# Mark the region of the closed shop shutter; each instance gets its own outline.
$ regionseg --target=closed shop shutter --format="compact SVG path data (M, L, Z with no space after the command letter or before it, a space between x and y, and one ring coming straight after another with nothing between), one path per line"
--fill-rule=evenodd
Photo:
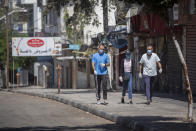
M177 93L182 92L182 66L180 62L176 48L174 43L172 39L170 37L168 40L167 54L168 52L167 63L167 71L168 81L168 85L169 91L173 93ZM176 34L176 38L182 48L182 29L183 28L179 27L175 29L174 32Z
M186 40L186 59L188 70L190 82L193 94L196 95L196 25L187 25Z

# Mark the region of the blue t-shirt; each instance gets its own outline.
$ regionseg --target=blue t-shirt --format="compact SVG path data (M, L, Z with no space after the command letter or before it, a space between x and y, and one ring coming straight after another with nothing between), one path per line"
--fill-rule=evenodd
M105 66L106 67L101 67L100 63L101 64L111 63L110 62L108 55L104 53L103 54L95 53L92 58L92 61L95 65L95 70L97 71L97 75L104 75L108 74L107 67Z

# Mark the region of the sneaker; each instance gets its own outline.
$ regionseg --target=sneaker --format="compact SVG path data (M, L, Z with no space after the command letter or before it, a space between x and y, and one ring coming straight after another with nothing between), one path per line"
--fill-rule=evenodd
M100 100L97 100L97 105L100 105L101 104Z
M124 103L124 98L121 98L121 103Z
M130 99L129 104L133 104L132 99L131 101Z
M148 99L147 104L148 105L150 105L150 101Z
M104 99L104 103L105 105L108 104L106 99L105 101Z

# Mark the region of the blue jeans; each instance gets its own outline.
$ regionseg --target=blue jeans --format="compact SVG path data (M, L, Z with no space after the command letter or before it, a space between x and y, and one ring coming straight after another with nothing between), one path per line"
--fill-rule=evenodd
M122 96L125 96L126 95L126 91L128 87L128 93L129 99L132 99L132 73L130 73L130 79L128 80L123 80L123 85Z

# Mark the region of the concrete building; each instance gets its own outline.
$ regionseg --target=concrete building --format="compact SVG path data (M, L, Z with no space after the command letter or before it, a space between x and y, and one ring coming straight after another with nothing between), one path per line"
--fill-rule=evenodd
M8 4L9 8L10 9L8 13L9 19L10 28L17 32L18 33L26 34L28 30L28 19L27 15L28 17L28 13L27 9L23 8L18 5L18 0L10 0ZM1 20L5 20L6 18L6 16L2 16L0 19ZM2 7L4 6L4 2L6 1L1 1L1 3L0 3Z
M27 28L29 36L37 36L37 33L38 35L41 31L42 33L42 10L38 5L38 1L36 0L16 0L16 5L22 8L23 8L27 9L28 21Z
M94 16L95 17L91 20L97 19L98 20L99 24L100 25L93 25L92 21L89 25L85 25L84 30L84 44L90 45L91 44L91 40L93 37L97 37L98 34L101 33L103 34L104 30L103 25L103 12L102 1L99 1L98 5L96 5L95 10L96 15L97 13L97 18ZM111 5L109 1L109 0L108 1L109 8L108 13L108 22L109 30L111 31L116 25L116 10L115 6Z

